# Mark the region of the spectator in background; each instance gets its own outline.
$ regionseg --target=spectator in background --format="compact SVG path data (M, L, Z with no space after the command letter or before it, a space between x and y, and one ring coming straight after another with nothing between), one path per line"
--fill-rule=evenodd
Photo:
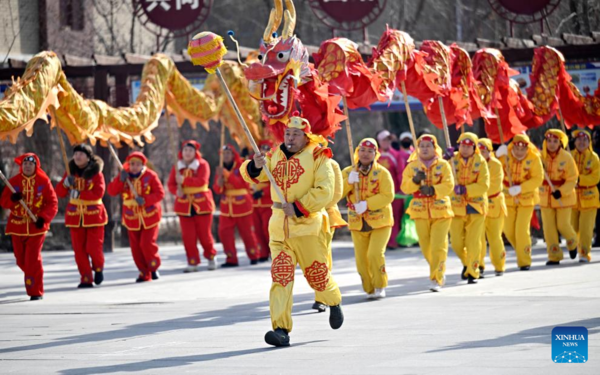
M399 157L399 151L394 150L391 146L392 139L391 134L388 130L382 130L377 133L376 137L380 154L378 161L378 163L389 171L394 185L394 193L400 193L400 175L401 171L398 163ZM392 206L392 211L394 222L389 240L387 246L388 249L397 249L399 246L396 239L400 231L400 226L402 214L403 201L399 199L394 199Z
M600 129L597 128L593 131L592 136L592 146L593 150L596 154L600 155ZM600 215L597 215L595 222L596 222L595 227L595 240L592 246L595 247L600 247ZM598 186L600 189L600 182Z

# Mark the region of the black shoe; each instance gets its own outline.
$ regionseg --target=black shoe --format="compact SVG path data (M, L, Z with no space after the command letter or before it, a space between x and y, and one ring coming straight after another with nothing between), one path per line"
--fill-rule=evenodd
M267 262L269 259L268 255L267 257L262 257L257 260L262 263L263 262Z
M325 312L327 307L325 304L318 302L315 301L312 307L313 310L317 310L319 312Z
M495 271L495 276L503 276L504 272L502 271Z
M467 268L465 265L462 270L461 277L462 280L467 280L467 276L465 275Z
M140 283L149 281L151 280L148 280L143 277L138 277L135 281L136 283Z
M151 272L151 276L152 280L157 280L161 277L160 276L158 269L157 271L153 271Z
M522 271L526 271L530 270L530 266L525 266L518 268Z
M477 284L478 281L473 276L469 275L468 276L467 281L468 279L468 284Z
M103 271L97 271L99 272L95 272L94 278L94 282L96 285L100 285L103 281L104 280Z
M546 266L549 266L560 265L560 261L547 261L546 264Z
M569 254L571 259L575 259L577 256L577 250L569 250Z
M237 267L240 265L236 263L230 263L226 262L221 265L222 268L226 268Z
M258 259L254 259L250 261L250 264L253 265L257 265L259 261Z
M91 283L80 283L78 286L78 288L83 289L88 288L92 288L95 286Z
M285 347L290 346L290 339L288 334L286 330L278 328L273 331L267 332L265 336L265 342L270 345L278 347Z
M331 306L330 309L330 315L329 319L330 327L333 329L339 329L342 325L344 320L344 316L341 308L341 304L336 306Z
M42 300L43 300L43 296L31 296L30 299L31 301Z
M479 279L483 279L484 277L484 272L485 272L484 268L480 266L479 269Z

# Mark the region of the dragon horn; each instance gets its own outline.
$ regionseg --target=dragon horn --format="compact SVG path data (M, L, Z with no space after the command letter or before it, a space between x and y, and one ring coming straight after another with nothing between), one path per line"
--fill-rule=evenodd
M285 20L282 35L283 39L289 38L293 36L296 23L296 13L294 5L292 0L286 0L286 10L284 14Z
M273 38L272 34L277 31L281 23L283 14L283 7L282 0L274 0L275 8L271 10L268 24L263 35L263 39L265 43L271 42Z

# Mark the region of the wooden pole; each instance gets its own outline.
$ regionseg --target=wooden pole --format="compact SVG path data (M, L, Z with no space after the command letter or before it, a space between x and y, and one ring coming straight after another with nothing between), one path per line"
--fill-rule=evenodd
M221 73L219 68L216 69L216 74L224 91L230 102L244 130L253 149L256 154L260 154L260 150L257 145L232 95ZM271 173L267 168L263 168L264 171L271 184L282 204L288 203L279 187L276 183Z
M354 148L351 129L350 124L348 106L346 97L343 97L344 113L346 117L346 131L348 142L349 151L349 155L351 160L351 164L354 171L358 172L358 166L354 160ZM360 188L359 183L354 183L354 193L356 203L360 202Z
M506 144L505 143L503 131L500 117L499 112L497 108L495 108L496 120L499 133L502 145ZM509 156L505 154L505 161L507 168L506 172L509 182L509 187L513 187L512 174L509 161ZM514 198L516 203L518 204L518 198L515 196Z
M110 143L108 143L108 147L111 153L111 154L117 163L120 172L124 169L123 165L120 160L114 149ZM133 184L129 178L126 181L135 198L138 198L138 194L133 185Z
M444 135L447 148L453 147L451 145L451 144L448 127L446 119L445 112L443 105L443 100L441 96L438 96L438 100L440 108L440 112L442 120ZM452 166L453 173L456 183L457 174L455 166L453 162L449 161Z
M37 218L29 208L26 203L22 198L19 202L21 205L25 210L29 217L35 222L37 221ZM10 182L2 172L0 170L0 179L2 179L4 183L12 193L16 193L16 191Z
M404 98L405 110L406 110L409 123L410 130L413 138L413 142L415 142L415 146L416 144L417 138L415 128L413 121L412 114L410 107L406 90L405 83L403 80L401 83L403 98ZM414 148L417 149L416 147Z

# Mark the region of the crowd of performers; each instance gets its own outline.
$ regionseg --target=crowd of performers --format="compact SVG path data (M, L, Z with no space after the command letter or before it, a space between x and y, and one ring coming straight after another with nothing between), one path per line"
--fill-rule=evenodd
M340 168L323 137L313 134L307 119L292 116L286 126L283 143L275 148L269 141L259 144L262 152L244 161L232 145L223 146L223 165L217 168L212 188L220 197L219 237L223 245L225 259L220 267L238 267L235 228L241 236L251 265L271 259L270 309L273 329L264 337L268 344L287 347L292 326L292 294L295 267L298 263L315 294L314 310L330 310L329 323L334 330L342 326L341 292L333 277L331 246L335 229L348 226L354 243L356 266L368 299L384 298L388 281L385 260L385 250L397 247L398 226L404 207L397 194L413 196L405 212L414 220L421 250L429 265L430 291L438 292L444 286L449 243L463 265L461 277L471 285L484 277L487 248L495 276L502 276L506 269L503 233L515 250L518 270L527 271L532 265L530 225L536 204L540 206L549 266L559 265L563 258L559 237L564 237L570 258L586 264L591 258L592 239L599 202L600 160L592 149L589 131L573 130L574 150L569 150L569 137L558 129L549 129L539 150L525 134L516 135L509 145L493 150L491 141L469 132L461 133L456 146L442 151L435 136L426 132L414 140L409 132L399 135L400 150L391 147L391 135L387 130L360 141L353 156L355 167ZM102 199L105 193L122 198L122 224L127 228L133 260L139 272L136 282L158 280L161 261L157 241L165 192L158 175L147 166L148 160L140 151L130 152L119 174L106 186L102 172L103 163L88 144L75 145L68 172L56 186L52 186L35 153L27 153L15 159L21 170L9 180L15 191L4 189L0 204L11 211L5 233L11 235L17 264L24 273L26 290L32 301L42 299L44 291L41 249L50 223L58 211L58 197L68 197L64 223L70 230L75 259L80 275L79 288L90 288L103 282L105 262L103 252L104 228L108 220ZM211 229L215 205L210 187L210 167L200 152L200 144L191 140L183 142L178 161L169 174L167 189L175 197L174 210L178 216L188 265L183 272L196 272L202 261L197 244L201 244L210 271L218 267ZM348 223L342 218L337 204L344 198L348 206ZM266 170L271 173L282 195L270 186Z

